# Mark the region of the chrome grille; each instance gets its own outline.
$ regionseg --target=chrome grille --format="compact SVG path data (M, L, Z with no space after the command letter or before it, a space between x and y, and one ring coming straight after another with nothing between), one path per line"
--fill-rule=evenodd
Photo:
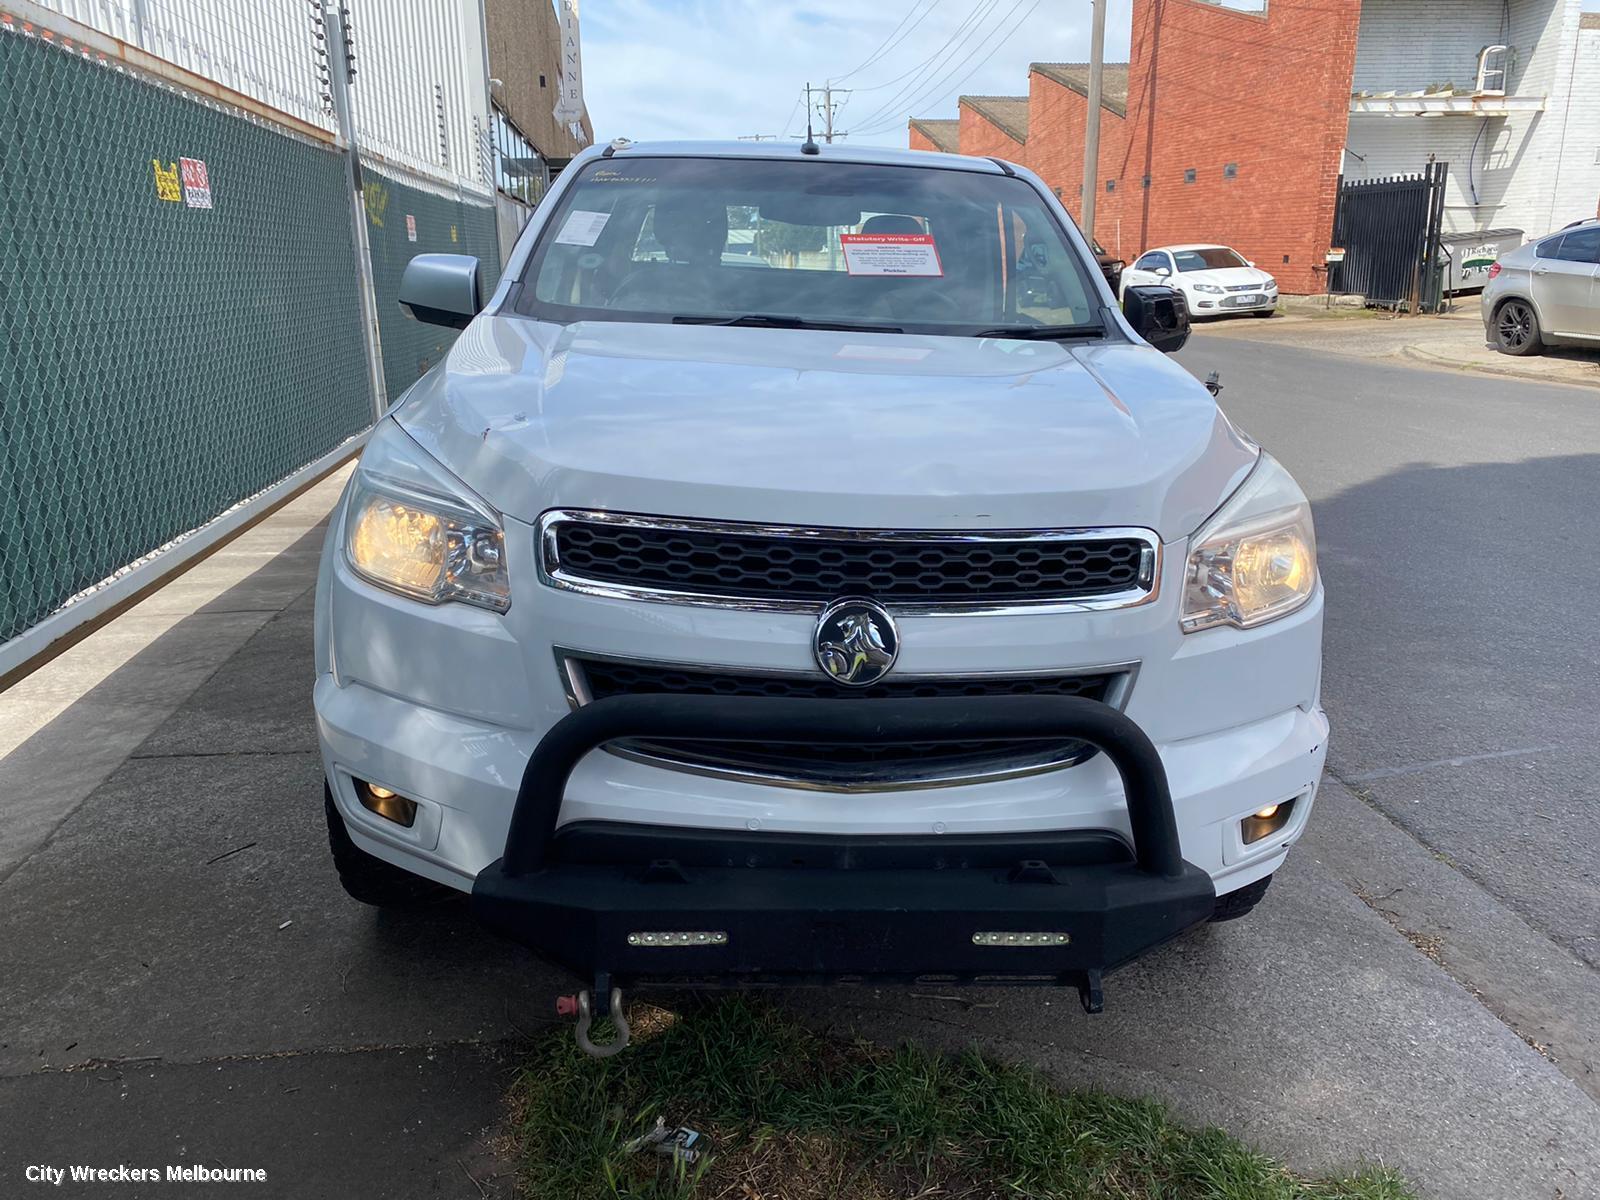
M770 608L815 608L842 596L869 596L899 611L949 611L1045 604L1103 608L1145 602L1154 590L1160 544L1152 532L1140 529L952 532L813 529L558 511L541 518L541 563L546 582L573 590L650 599Z

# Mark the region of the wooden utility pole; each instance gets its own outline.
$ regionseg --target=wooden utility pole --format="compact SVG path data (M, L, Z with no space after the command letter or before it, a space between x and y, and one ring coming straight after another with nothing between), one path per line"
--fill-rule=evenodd
M1091 0L1093 12L1092 21L1090 72L1087 101L1083 184L1080 211L1080 226L1085 236L1092 240L1094 235L1095 212L1098 189L1098 154L1103 90L1106 0Z

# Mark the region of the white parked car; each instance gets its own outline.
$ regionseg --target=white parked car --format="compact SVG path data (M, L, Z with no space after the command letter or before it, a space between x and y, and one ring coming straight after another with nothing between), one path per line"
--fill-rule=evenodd
M1083 237L1040 179L992 160L858 147L731 144L614 145L578 156L539 208L486 302L472 258L420 255L407 268L401 298L416 318L466 326L450 353L380 420L331 523L316 591L316 705L333 858L352 896L396 904L438 885L470 892L480 918L581 977L602 1009L616 987L656 978L752 981L1028 979L1074 986L1098 1009L1101 975L1203 920L1243 915L1259 900L1312 810L1329 733L1319 699L1322 598L1308 501L1284 468L1229 423L1205 388L1155 348L1181 346L1188 322L1169 289L1129 289L1120 311ZM765 271L723 261L729 225L755 220L768 233ZM665 255L640 250L647 223Z
M1272 316L1278 301L1278 288L1274 278L1225 245L1185 245L1156 248L1143 254L1123 274L1124 286L1169 285L1183 294L1193 316L1217 316L1247 312L1260 316Z

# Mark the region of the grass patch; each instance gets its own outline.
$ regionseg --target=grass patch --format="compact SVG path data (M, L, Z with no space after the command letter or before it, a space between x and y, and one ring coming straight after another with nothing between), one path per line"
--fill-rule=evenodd
M580 1053L566 1027L542 1037L513 1087L514 1124L525 1194L545 1200L621 1197L640 1200L1019 1200L1415 1200L1407 1186L1388 1170L1370 1169L1339 1179L1305 1180L1218 1129L1194 1132L1174 1124L1160 1104L1087 1091L1060 1091L1031 1069L1001 1065L973 1053L951 1056L911 1046L891 1050L823 1039L768 1002L739 996L691 1006L681 1015L643 1005L633 1005L635 1042L624 1054L602 1061ZM690 1167L650 1153L625 1153L626 1141L653 1128L657 1117L699 1130L712 1152Z

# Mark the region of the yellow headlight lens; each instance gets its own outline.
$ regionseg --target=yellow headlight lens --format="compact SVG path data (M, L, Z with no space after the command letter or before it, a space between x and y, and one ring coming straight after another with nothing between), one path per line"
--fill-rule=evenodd
M344 557L352 571L370 583L430 605L458 601L504 614L511 604L503 525L498 513L416 443L389 418L375 428L354 479L344 517Z
M1240 539L1233 557L1233 595L1238 608L1245 612L1257 612L1269 610L1285 601L1299 599L1308 594L1315 570L1312 552L1294 526L1267 535Z
M349 539L350 561L364 574L409 593L432 598L439 594L445 571L446 534L444 523L437 515L375 493L367 493L360 512L355 514Z
M469 514L458 515L446 510L444 501L436 512L421 501L358 487L347 521L347 558L354 569L369 581L433 605L454 599L505 613L510 602L502 531Z
M1279 464L1263 453L1253 474L1193 539L1185 573L1181 626L1186 633L1224 624L1246 629L1287 615L1309 602L1317 586L1316 543L1310 508L1299 488Z

